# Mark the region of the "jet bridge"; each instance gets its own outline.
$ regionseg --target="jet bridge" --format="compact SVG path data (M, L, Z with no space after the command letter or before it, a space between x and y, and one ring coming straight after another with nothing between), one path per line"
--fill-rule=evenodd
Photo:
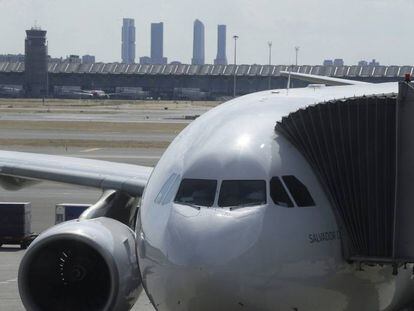
M414 85L403 81L399 86L399 94L357 97L320 103L292 113L276 124L275 130L283 135L305 156L320 180L331 201L342 236L344 255L347 260L373 264L390 264L394 266L394 272L398 273L398 267L407 263L414 263Z

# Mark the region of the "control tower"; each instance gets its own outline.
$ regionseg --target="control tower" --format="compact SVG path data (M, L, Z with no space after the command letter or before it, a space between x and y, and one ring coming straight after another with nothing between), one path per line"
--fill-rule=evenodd
M25 75L24 90L27 97L44 97L48 95L48 50L46 38L46 31L36 27L26 31L25 48Z

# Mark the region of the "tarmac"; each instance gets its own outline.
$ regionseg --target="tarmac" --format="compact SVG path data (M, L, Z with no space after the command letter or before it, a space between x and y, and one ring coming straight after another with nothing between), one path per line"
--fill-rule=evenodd
M117 140L122 141L136 141L155 142L159 141L166 142L171 142L175 138L176 134L158 133L142 133L138 135L133 133L120 133L106 132L90 133L68 132L62 131L53 133L53 135L44 131L36 130L30 130L8 129L9 130L0 132L0 139L10 139L10 137L17 139L50 139L73 140L96 140L113 141Z
M2 120L29 121L43 123L53 120L64 122L82 121L89 122L92 129L94 122L122 123L139 122L149 122L170 123L181 122L185 124L189 123L191 118L186 120L184 115L193 115L194 117L207 111L208 107L188 111L182 110L173 112L168 110L144 110L134 109L130 111L122 111L114 113L103 111L92 113L83 114L78 111L42 113L38 113L36 108L24 108L24 112L9 111L0 113L0 139L16 140L24 144L0 145L0 150L9 150L79 157L149 166L155 166L164 151L164 148L97 148L92 145L87 147L32 145L36 140L59 139L69 140L76 139L88 141L98 141L109 142L114 141L171 142L177 134L176 132L145 132L121 131L116 132L108 131L90 131L82 132L75 129L69 130L50 129L38 130L24 127L11 129L2 127ZM92 189L57 183L42 182L31 187L14 192L6 191L0 188L0 202L32 202L32 231L38 234L55 224L55 205L59 203L95 203L101 195L101 190ZM24 309L18 293L17 277L19 264L25 252L17 246L10 246L0 247L0 310L5 311L19 311ZM149 311L154 309L143 291L132 311ZM68 107L75 110L80 108ZM32 144L25 144L28 140Z

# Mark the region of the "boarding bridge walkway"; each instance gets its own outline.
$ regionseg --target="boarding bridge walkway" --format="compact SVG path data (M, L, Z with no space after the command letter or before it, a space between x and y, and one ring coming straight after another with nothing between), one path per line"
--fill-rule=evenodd
M397 273L399 267L407 263L414 263L414 84L402 81L399 87L399 94L359 97L320 103L297 111L285 117L276 125L275 130L285 136L306 158L316 173L330 198L342 235L344 256L347 260L373 264L390 264L394 266L394 272Z

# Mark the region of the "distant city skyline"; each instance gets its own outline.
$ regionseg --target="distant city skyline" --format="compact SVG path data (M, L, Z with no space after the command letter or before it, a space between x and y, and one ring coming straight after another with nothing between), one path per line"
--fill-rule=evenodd
M266 64L268 55L267 42L273 41L273 64L292 64L295 60L294 46L300 46L299 64L320 64L323 60L334 56L343 59L346 64L356 64L362 59L379 59L384 66L390 64L404 65L413 63L410 21L414 2L407 0L388 1L384 0L316 0L312 1L296 0L285 2L270 0L259 0L255 1L239 0L236 7L233 0L213 0L203 3L186 0L178 0L174 2L163 0L142 1L124 0L120 6L115 0L105 1L92 0L86 1L74 0L70 2L59 0L16 0L10 1L0 0L0 50L0 54L18 54L24 52L24 31L37 24L48 31L49 53L54 57L60 57L71 54L84 55L95 55L97 61L112 62L120 59L121 26L123 17L134 18L137 31L137 45L136 52L138 56L150 55L150 24L155 21L164 22L164 57L190 64L192 58L193 22L197 18L203 21L205 28L205 63L213 63L217 53L217 24L227 24L227 37L238 34L238 63L257 64ZM228 39L227 54L232 55L233 44ZM391 23L396 19L400 23ZM274 12L285 12L280 15Z
M164 30L162 21L158 23L151 23L151 56L145 56L139 57L137 64L151 65L161 65L168 64L168 58L163 56L163 44L164 40L163 36ZM135 28L133 19L124 18L122 29L122 43L121 45L122 63L127 64L134 64L135 52ZM200 20L196 19L193 25L193 57L190 65L205 65L204 52L205 45L204 38L204 25ZM226 25L218 25L217 40L217 56L214 61L214 65L227 65L226 48ZM386 67L386 65L382 65L375 59L368 61L364 59L360 60L357 64L348 64L341 58L324 59L321 66L326 66L341 67L346 66L375 67L379 66ZM48 54L49 61L67 61L71 63L86 64L94 64L96 60L94 55L84 55L82 56L71 54L65 58L53 58ZM25 62L27 55L19 54L0 54L0 62ZM33 32L46 34L48 31L38 26L35 26L25 32L28 33ZM249 65L266 65L271 64L272 66L283 65L290 65L288 64L272 64L269 53L269 64L246 64ZM183 63L174 59L169 64L177 65ZM315 64L302 64L305 66L319 66ZM295 47L296 55L299 51L300 47ZM272 48L272 42L268 42L269 48ZM27 52L27 37L25 49ZM47 38L45 37L46 46L47 49ZM233 38L238 39L238 35ZM116 61L108 63L118 63ZM300 67L301 65L295 64Z
M346 63L343 59L337 58L335 59L326 59L322 61L321 65L324 66L379 66L386 67L391 65L385 65L376 59L368 60L363 59L354 63ZM73 63L75 62L81 64L81 63L88 64L92 64L101 61L96 61L95 55L76 55L72 54L65 57L60 57L50 58L49 61L61 61L63 62L68 61ZM0 62L25 62L25 54L0 54ZM146 64L152 64L151 57L143 56L135 63ZM184 63L176 60L172 60L167 63L174 65L183 64L191 64L189 63ZM287 66L295 66L292 64L286 64L272 63L272 66L284 65ZM315 64L302 64L298 66L318 66L319 62ZM227 65L227 63L219 63L214 60L214 66L215 65ZM238 64L241 65L261 65L266 66L269 64ZM118 61L114 60L107 63L117 63ZM205 63L209 65L213 65L213 64L209 63Z

